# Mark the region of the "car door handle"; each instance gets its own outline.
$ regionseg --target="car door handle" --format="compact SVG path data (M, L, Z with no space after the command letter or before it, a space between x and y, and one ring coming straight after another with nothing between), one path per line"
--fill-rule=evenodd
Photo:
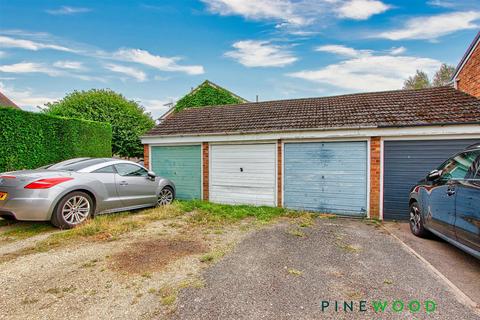
M457 192L454 190L448 190L447 193L448 196L451 196L455 194Z
M127 186L128 184L128 182L124 181L122 181L118 184L121 186Z

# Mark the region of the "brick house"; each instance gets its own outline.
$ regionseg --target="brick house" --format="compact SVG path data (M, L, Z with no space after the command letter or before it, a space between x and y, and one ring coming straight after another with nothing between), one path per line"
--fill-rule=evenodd
M476 97L480 99L480 30L477 35L469 47L460 61L456 69L452 80L456 89L460 90Z
M472 144L480 142L480 100L449 86L417 90L402 90L302 99L272 101L200 108L188 108L172 115L141 138L145 148L145 165L158 174L172 179L176 185L178 198L188 199L195 198L221 203L264 205L382 219L400 219L408 217L408 199L410 188L454 153Z

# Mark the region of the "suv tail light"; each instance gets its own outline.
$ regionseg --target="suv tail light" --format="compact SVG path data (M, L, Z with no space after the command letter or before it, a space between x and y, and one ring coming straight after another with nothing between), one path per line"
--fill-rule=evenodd
M58 177L54 178L50 178L42 179L32 182L24 187L24 188L29 189L47 189L67 181L73 180L73 178L67 177Z
M1 177L0 175L0 179L15 179L16 177L17 176L6 175L2 175Z

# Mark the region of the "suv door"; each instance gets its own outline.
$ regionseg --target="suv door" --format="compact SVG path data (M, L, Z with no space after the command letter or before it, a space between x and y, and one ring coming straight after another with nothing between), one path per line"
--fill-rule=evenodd
M146 169L138 165L125 163L114 164L117 171L116 181L118 193L125 207L145 205L154 205L157 200L156 190L158 184L156 180L149 177Z
M442 175L438 179L432 182L431 188L426 194L426 203L423 204L427 226L453 239L456 239L455 230L455 206L457 189L459 182L464 180L472 163L465 153L461 153L446 161L439 169Z
M459 183L457 190L456 209L456 216L455 225L457 240L463 244L477 251L480 251L480 151L474 151L467 153L474 161L465 180Z

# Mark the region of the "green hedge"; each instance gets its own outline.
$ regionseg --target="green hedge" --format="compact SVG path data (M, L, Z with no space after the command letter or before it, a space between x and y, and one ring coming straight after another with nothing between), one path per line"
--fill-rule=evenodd
M28 112L11 108L0 107L0 172L24 169L30 169L76 157L111 157L112 130L110 124L51 116L40 113Z

